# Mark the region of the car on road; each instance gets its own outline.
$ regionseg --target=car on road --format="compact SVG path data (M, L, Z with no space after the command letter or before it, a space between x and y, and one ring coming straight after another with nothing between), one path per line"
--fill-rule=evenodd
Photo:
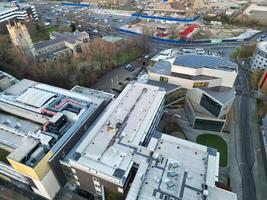
M197 54L201 55L205 54L205 50L200 48L197 48L195 49Z
M125 66L125 69L131 72L132 72L136 69L130 64L129 64Z
M145 55L144 58L144 59L148 59L149 57L149 55Z

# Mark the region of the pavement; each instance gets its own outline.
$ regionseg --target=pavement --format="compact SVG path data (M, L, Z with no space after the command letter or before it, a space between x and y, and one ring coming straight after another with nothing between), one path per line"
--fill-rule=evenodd
M130 78L132 79L135 74L141 69L143 63L142 63L144 59L143 57L141 57L137 59L132 61L132 62L125 64L113 69L102 76L92 85L90 87L95 89L107 91L105 92L112 92L112 88L118 88L120 84L128 78ZM125 69L125 66L129 64L130 64L136 69L132 72L128 71L130 70ZM142 62L138 59L142 58ZM151 58L151 54L147 54L150 56Z
M230 143L234 143L234 148L229 150L235 155L237 167L238 165L238 172L234 166L230 167L238 173L234 175L237 179L233 178L235 184L232 184L233 189L238 195L238 199L249 200L265 200L267 195L266 191L267 185L265 172L263 162L261 157L262 153L257 153L260 148L260 140L257 127L256 105L256 101L251 94L249 82L246 75L243 70L239 69L239 76L237 80L238 82L237 84L241 91L240 95L236 96L236 101L234 105L234 125L233 129L231 133L233 136ZM240 184L239 188L236 184ZM240 172L241 177L238 177Z

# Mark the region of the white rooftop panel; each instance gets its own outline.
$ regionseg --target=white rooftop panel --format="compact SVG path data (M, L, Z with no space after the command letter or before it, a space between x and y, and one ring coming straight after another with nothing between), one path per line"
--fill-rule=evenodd
M42 106L49 100L53 97L55 96L55 94L48 92L40 90L33 88L29 88L28 90L18 97L15 99L20 102L34 107L39 108Z
M146 161L150 151L141 145L145 137L151 129L151 125L158 113L160 116L159 108L163 101L165 93L163 89L153 86L136 82L134 83L130 83L113 103L94 127L93 129L89 131L87 136L77 148L75 151L81 153L81 157L76 163L98 171L98 175L100 173L109 176L109 179L115 179L120 180L119 184L123 184L122 175L115 172L119 170L123 171L123 175L127 176L133 163L133 162L140 163Z

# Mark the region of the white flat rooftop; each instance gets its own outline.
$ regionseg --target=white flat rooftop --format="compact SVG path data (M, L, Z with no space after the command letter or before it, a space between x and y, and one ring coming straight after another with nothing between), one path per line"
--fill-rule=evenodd
M104 101L108 99L107 94L103 94L99 91L96 96L94 89L91 93L87 88L88 94L83 94L36 82L25 79L9 87L0 93L0 147L11 153L8 155L14 159L20 159L31 154L31 143L39 147L43 146L55 153L65 142L70 136L76 133L74 127L79 127L82 123L84 119L89 117L94 114L98 107L103 105ZM55 127L57 123L59 126ZM21 149L23 146L23 152Z
M160 104L164 99L165 91L161 88L136 82L128 84L128 85L114 102L110 106L103 116L98 122L93 129L89 131L87 136L75 151L82 156L76 161L72 161L79 165L91 169L103 174L103 176L108 175L112 181L118 184L123 184L123 177L125 174L126 177L134 161L141 162L145 158L136 153L137 149L143 149L142 154L149 156L150 151L144 147L140 146L144 141L155 115L159 108ZM119 170L122 174L117 174Z
M185 140L162 134L159 139L152 138L152 143L154 139L157 143L151 162L146 172L141 176L142 178L141 184L134 184L138 182L138 178L133 183L126 200L152 200L160 199L183 200L200 200L204 199L203 193L205 185L207 185L208 197L209 200L227 199L228 200L236 200L236 194L215 187L215 182L218 181L219 165L219 153L214 149L209 148L205 146L190 142Z
M152 137L147 145L141 145L149 130L149 128L153 128L152 119L160 116L155 114L160 111L161 106L164 99L165 91L158 87L136 82L131 82L123 91L113 103L111 103L101 117L91 129L86 133L81 142L71 154L66 161L73 167L94 175L115 185L123 187L129 176L132 167L138 168L136 174L127 194L127 200L152 200L156 199L189 200L204 200L204 193L207 195L209 200L227 199L228 200L236 200L236 195L232 193L216 188L215 183L218 179L219 167L219 153L214 149L171 136L154 131Z

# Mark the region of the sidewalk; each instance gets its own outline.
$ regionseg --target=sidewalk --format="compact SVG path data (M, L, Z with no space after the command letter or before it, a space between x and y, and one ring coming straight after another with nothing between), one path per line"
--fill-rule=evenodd
M252 136L254 150L255 160L254 165L252 169L253 176L255 181L256 189L257 200L266 200L267 196L267 182L266 173L264 168L263 157L262 159L263 154L262 153L260 132L259 131L257 121L257 108L256 99L252 98L254 99L250 99L250 109L251 113L250 117L251 125L251 131L253 134L253 138Z

